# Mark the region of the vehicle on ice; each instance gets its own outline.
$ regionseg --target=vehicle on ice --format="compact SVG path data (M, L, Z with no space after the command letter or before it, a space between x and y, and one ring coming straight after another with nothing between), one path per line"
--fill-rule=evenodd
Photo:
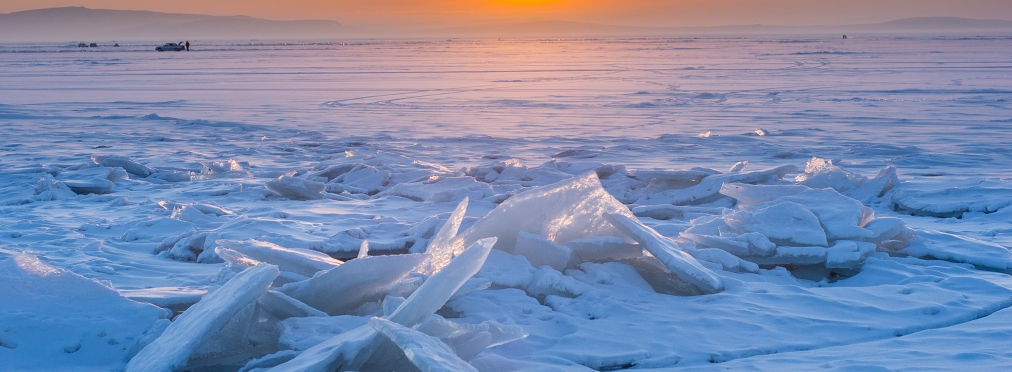
M160 51L180 51L185 50L185 46L181 45L177 43L167 43L159 47L158 45L155 49L155 50Z

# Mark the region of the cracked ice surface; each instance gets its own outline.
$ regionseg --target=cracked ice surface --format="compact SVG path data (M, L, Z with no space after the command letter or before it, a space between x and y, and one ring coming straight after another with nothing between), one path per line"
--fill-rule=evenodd
M835 39L700 39L516 41L367 41L337 44L207 45L200 53L155 55L146 44L83 52L58 45L0 45L0 305L0 365L21 369L237 370L318 368L523 370L530 369L606 370L628 368L747 369L950 368L1007 369L1012 265L1012 155L1006 147L1012 100L1007 38L914 38Z

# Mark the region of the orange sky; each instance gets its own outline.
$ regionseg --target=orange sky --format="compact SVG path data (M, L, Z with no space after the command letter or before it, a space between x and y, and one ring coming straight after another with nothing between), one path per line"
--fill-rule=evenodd
M935 16L953 16L987 19L1012 19L1012 0L413 0L143 0L0 0L0 13L51 7L82 6L92 8L146 10L165 12L222 15L244 15L272 19L330 19L353 25L418 25L451 26L481 22L544 19L582 21L610 24L650 26L698 26L760 24L777 25L802 25L876 23L906 17Z

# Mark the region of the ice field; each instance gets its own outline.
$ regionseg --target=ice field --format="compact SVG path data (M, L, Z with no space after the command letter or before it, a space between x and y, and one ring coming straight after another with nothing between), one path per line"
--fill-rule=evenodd
M886 37L805 37L751 38L480 40L194 43L192 52L154 52L154 43L92 48L63 45L0 44L0 369L19 371L621 370L626 369L741 370L1009 370L1012 366L1012 67L1012 38Z

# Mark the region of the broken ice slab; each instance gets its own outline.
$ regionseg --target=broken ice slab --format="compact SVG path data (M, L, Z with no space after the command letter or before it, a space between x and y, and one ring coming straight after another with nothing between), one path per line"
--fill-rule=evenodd
M407 254L405 255L375 256L355 259L329 270L319 273L308 280L285 284L279 291L306 304L331 315L337 315L346 313L357 308L363 303L382 299L391 286L405 277L427 257L423 254Z
M191 355L195 353L197 348L207 341L238 313L266 292L271 283L279 274L278 268L271 265L261 264L241 272L216 290L209 292L206 297L177 317L166 329L164 333L144 348L127 363L126 371L175 371L183 369Z
M862 228L874 218L874 212L859 201L843 195L832 189L809 189L795 195L785 196L776 201L787 201L800 204L817 216L829 240L848 239L854 240L868 238L872 236L871 232Z
M913 184L907 183L897 188L891 196L895 210L912 215L943 218L962 217L964 213L969 212L992 213L1012 205L1012 192L1007 181L993 180L968 179L955 182L948 180Z
M719 264L724 271L739 272L757 273L759 269L758 265L752 262L744 260L724 250L715 248L705 248L703 249L689 250L685 251L698 260Z
M214 242L220 246L230 249L254 260L275 265L281 270L291 272L308 277L312 277L318 272L331 269L344 263L314 250L282 247L272 243L252 239L240 241L236 240L220 239Z
M817 216L807 209L804 205L787 201L773 201L752 207L747 210L739 210L722 218L733 231L742 233L749 232L756 232L765 236L774 243L786 245L815 245L824 247L828 245L826 234Z
M427 322L419 326L418 330L423 333L437 338L449 345L462 360L468 361L486 348L496 346L527 337L529 333L522 327L517 325L504 325L494 321L485 321L479 324L460 323L447 320L440 317L434 317Z
M882 217L880 218L876 218L869 222L865 227L870 233L871 237L862 240L877 243L889 240L909 229L904 221L901 219L893 217Z
M496 242L496 238L486 238L477 241L466 249L439 272L431 276L416 290L409 297L394 313L389 316L390 320L406 326L413 327L425 320L430 315L443 306L448 299L470 278L481 269L493 246Z
M641 278L657 293L678 296L696 296L707 294L701 291L694 285L682 279L654 257L644 256L638 258L621 260L616 262L628 265L634 269Z
M369 325L396 344L404 353L411 362L422 371L471 371L478 372L475 368L458 357L450 347L436 338L387 320L380 318L374 318L369 321Z
M725 210L725 208L685 206L679 206L663 204L655 205L637 206L632 209L633 214L638 217L647 217L660 220L681 219L689 219L701 215L721 215Z
M907 247L899 250L899 252L915 257L929 259L937 259L955 262L965 263L1001 271L1012 270L1012 252L1004 246L979 240L931 230L918 230Z
M747 241L741 241L719 236L713 235L696 234L685 232L681 232L678 236L693 241L697 246L715 248L721 249L737 256L747 256L752 254Z
M797 167L793 165L785 165L755 172L741 173L715 174L702 179L698 184L682 189L673 189L645 196L639 199L636 204L652 205L657 204L673 204L677 205L698 204L713 201L722 197L719 192L724 183L764 183L783 178L785 175L796 171Z
M216 246L213 252L216 256L223 260L232 271L237 273L261 263L260 261L255 260L236 251L222 246ZM281 271L279 276L275 280L273 285L278 286L293 282L305 281L311 277L289 271Z
M836 242L833 246L826 249L826 267L831 269L835 268L850 269L860 269L866 258L876 251L876 245L872 243L842 240Z
M247 268L255 266L260 263L260 262L246 256L234 250L221 246L217 246L214 251L225 263L227 266L235 272L241 272Z
M594 236L575 240L564 243L563 245L571 250L575 260L570 262L570 266L589 261L612 261L635 258L639 257L643 255L643 249L640 245L627 242L621 238L613 236Z
M682 188L697 184L704 178L714 174L719 174L719 172L709 169L693 168L695 169L678 171L653 169L640 169L629 171L632 178L651 182L651 184L656 184L663 187L677 187Z
M481 268L495 243L495 238L486 238L476 242L466 249L439 272L431 276L386 319L403 326L414 327L432 315L435 311L444 306L447 299ZM342 368L352 370L360 369L369 359L380 344L376 340L378 332L367 324L358 328L338 335L306 350L290 361L273 368L269 371L331 371ZM347 267L356 261L382 257L372 257L353 260L335 270ZM334 291L328 288L324 290Z
M112 193L115 184L105 179L95 178L97 179L81 180L66 180L60 181L75 193L80 195L93 194L107 194Z
M279 195L294 200L307 200L322 199L324 190L326 189L326 184L302 178L294 177L285 175L265 183L266 189Z
M737 183L724 183L721 187L719 191L723 195L731 197L742 203L751 204L756 204L771 201L783 197L799 194L810 189L809 187L801 185L753 185Z
M522 231L540 236L556 243L562 243L591 236L619 236L618 230L602 217L608 212L633 217L628 208L604 190L595 172L591 171L576 177L553 184L532 189L509 198L462 234L465 245L486 237L498 237L495 249L511 252L516 245L517 236Z
M448 219L432 239L427 248L425 253L429 256L424 264L419 267L419 272L426 275L431 275L445 267L451 260L454 254L459 253L455 246L454 237L456 237L466 211L469 201L469 197L464 197L451 214ZM463 245L461 240L458 244Z
M97 164L106 167L117 167L122 168L127 172L142 178L147 177L154 173L153 169L121 156L92 156L92 160Z
M149 288L125 290L118 290L121 295L135 301L148 303L175 311L183 311L201 300L203 296L207 293L206 289L183 287L157 287L153 288Z
M516 246L513 250L514 254L526 257L533 267L548 266L556 270L561 272L568 266L573 258L573 253L571 249L565 246L557 244L540 236L521 231L518 236Z
M832 160L813 157L807 162L804 173L797 175L794 181L813 188L832 188L840 192L844 192L855 188L867 181L866 177L853 173L834 164Z
M676 275L694 286L703 293L710 294L722 291L724 287L722 280L714 273L702 265L694 258L686 253L671 240L661 235L652 229L626 216L617 214L606 214L605 218L625 234L635 240Z
M59 172L56 178L60 180L82 180L103 179L111 182L115 182L128 177L127 172L121 168L99 167L90 167L71 170L64 170Z
M847 196L855 199L865 204L869 204L874 200L883 196L888 192L900 184L897 174L896 168L892 166L888 166L882 169L876 177L865 182L858 187L842 192Z
M776 254L767 257L755 256L741 257L746 260L761 265L810 265L825 263L827 254L826 247L800 247L778 246L776 250Z
M280 292L270 290L261 295L257 301L261 308L278 318L280 321L291 317L308 317L312 316L325 317L328 315Z
M433 203L456 202L464 198L471 198L475 200L481 200L496 193L488 183L476 181L474 177L443 177L434 181L399 183L386 190L381 194L401 196L413 200Z
M284 363L268 369L269 372L328 372L338 370L357 370L371 355L375 347L375 343L378 333L375 329L368 325L364 325L352 330L342 333L306 350Z

